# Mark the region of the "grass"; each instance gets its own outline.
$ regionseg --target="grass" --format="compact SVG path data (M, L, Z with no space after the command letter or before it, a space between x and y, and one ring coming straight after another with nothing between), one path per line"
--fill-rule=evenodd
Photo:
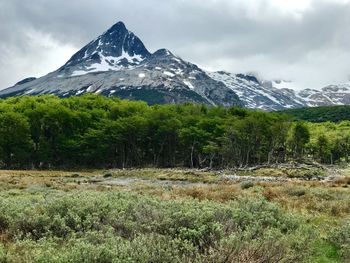
M217 172L211 172L186 169L154 169L151 168L147 169L139 169L123 170L119 169L107 171L106 170L105 174L109 174L113 177L124 177L143 178L163 180L183 181L194 182L201 182L208 183L217 182L218 176Z
M262 168L254 170L245 170L237 171L237 174L243 176L266 177L280 177L297 178L301 178L310 179L314 177L323 177L327 174L327 170L324 168L320 168L311 166L307 166L305 167L289 167L267 168Z
M220 180L220 175L233 173L230 171L212 171L157 169L144 169L95 171L0 171L0 262L261 262L261 258L268 262L349 262L350 258L346 252L350 246L348 235L349 229L346 224L350 219L350 198L348 169L331 168L332 174L338 173L335 180L325 182L302 180L283 182L224 182ZM147 179L126 184L116 185L100 184L101 180L112 180L118 178L125 179L130 178ZM287 176L278 169L263 169L248 172L253 176L268 176L267 171L274 176ZM170 183L161 184L165 180Z
M342 261L340 253L338 249L335 245L325 241L317 241L314 245L314 254L309 261L309 262L316 263L335 263L340 262Z

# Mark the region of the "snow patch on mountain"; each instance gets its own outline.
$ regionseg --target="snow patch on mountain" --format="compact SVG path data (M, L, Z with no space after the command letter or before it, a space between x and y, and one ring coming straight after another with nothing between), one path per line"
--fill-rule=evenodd
M208 72L209 76L210 76L214 79L222 82L228 87L234 91L244 103L247 108L267 110L279 110L285 108L302 107L303 103L299 101L296 101L290 98L289 93L287 96L285 88L280 90L276 88L270 83L267 83L270 85L264 85L264 83L258 80L255 76L251 75L239 74L234 74L222 71L217 72Z
M183 80L184 84L190 88L192 90L196 89L195 88L190 81L186 80Z
M117 57L109 56L104 56L101 51L97 53L100 59L100 62L94 63L82 70L76 70L72 72L71 76L78 76L87 74L95 72L101 72L113 70L115 71L120 70L124 68L130 69L134 68L140 64L144 59L141 55L137 55L131 56L126 52L125 53L124 49L122 55ZM120 63L125 61L127 66L122 66L124 65Z
M147 75L143 73L139 73L138 76L140 78L145 78L146 76Z
M168 71L163 71L163 74L169 76L169 77L173 77L176 75Z

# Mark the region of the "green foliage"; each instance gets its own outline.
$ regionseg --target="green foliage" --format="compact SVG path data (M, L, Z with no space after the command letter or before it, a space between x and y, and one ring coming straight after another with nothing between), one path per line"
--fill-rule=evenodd
M314 235L302 219L287 213L273 204L264 201L252 199L240 199L227 204L220 204L212 202L200 202L192 200L174 201L163 201L156 198L146 197L124 192L112 192L108 193L88 192L84 193L74 192L68 194L56 191L45 195L16 196L2 191L0 202L0 216L8 223L1 229L1 233L5 233L12 245L7 247L0 246L0 262L52 262L247 262L247 257L256 260L264 258L268 262L300 262L311 255L307 245Z
M96 168L155 167L232 168L304 160L310 157L319 162L326 163L346 162L350 153L350 122L313 124L300 122L292 123L285 115L247 110L235 107L229 108L189 104L177 105L159 105L149 106L143 102L129 101L89 94L83 96L60 99L50 95L12 98L0 100L0 166L8 168L24 167L45 168Z
M310 133L306 125L302 123L296 123L292 129L291 132L289 140L290 147L292 154L295 158L300 160L302 157L305 151L305 147L308 142L309 142L310 138Z
M333 234L330 239L330 240L341 252L342 257L346 260L350 260L350 220L348 220L345 224L337 229Z
M322 134L317 138L316 149L315 147L316 152L316 156L317 156L320 162L325 163L331 162L331 158L330 160L331 154L331 149L330 144L327 137L323 134Z
M240 185L242 189L248 189L254 187L254 183L250 181L245 181L240 184Z
M332 106L312 107L296 109L292 109L279 112L291 116L295 120L301 121L318 122L325 122L329 121L334 122L338 122L347 120L350 121L350 106L346 105L340 106Z
M329 122L321 123L308 123L307 125L310 132L311 137L310 141L307 146L309 153L313 155L316 160L322 163L333 164L343 162L348 162L350 153L350 121L342 121L344 122L334 123Z
M314 248L314 256L308 261L306 262L315 263L332 263L343 262L340 255L339 250L335 245L325 240L321 241L316 241L313 246Z
M0 159L5 163L12 166L18 166L19 163L23 163L26 161L29 154L30 146L31 143L30 138L29 126L28 122L24 116L18 113L12 112L6 112L0 115Z

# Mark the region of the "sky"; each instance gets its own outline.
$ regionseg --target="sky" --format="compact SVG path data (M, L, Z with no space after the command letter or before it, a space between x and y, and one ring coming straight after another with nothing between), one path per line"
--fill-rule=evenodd
M60 67L79 49L119 21L123 21L129 30L134 32L151 52L161 48L166 48L182 58L210 71L223 70L234 73L252 73L265 80L281 79L294 82L296 88L321 88L326 85L343 83L350 81L350 0L167 0L0 0L0 89L6 88L27 77L40 77Z

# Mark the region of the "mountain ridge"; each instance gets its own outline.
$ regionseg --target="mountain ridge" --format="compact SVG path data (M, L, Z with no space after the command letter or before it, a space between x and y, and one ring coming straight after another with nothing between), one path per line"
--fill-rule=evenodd
M209 105L238 106L269 111L312 106L350 104L350 86L332 86L326 87L321 91L307 89L299 92L285 88L278 88L282 83L261 80L252 74L234 74L222 71L208 72L195 65L176 56L170 51L166 49L159 49L153 53L149 52L141 40L120 21L115 24L102 34L88 43L71 57L65 64L55 71L39 78L26 78L12 87L0 91L0 97L47 94L54 94L61 97L76 96L86 93L96 93L108 96L116 96L129 99L144 100L150 104L163 103L182 103L186 102L203 103Z
M210 78L207 73L194 64L183 60L166 49L160 49L153 53L150 53L139 38L125 27L124 23L118 22L101 35L90 42L77 52L59 69L40 78L22 82L18 85L11 87L0 92L0 97L46 94L53 94L63 97L78 95L90 92L110 96L118 96L122 98L146 100L149 104L161 103L182 103L187 102L204 103L210 105L221 105L226 106L243 105L235 93L223 84Z

